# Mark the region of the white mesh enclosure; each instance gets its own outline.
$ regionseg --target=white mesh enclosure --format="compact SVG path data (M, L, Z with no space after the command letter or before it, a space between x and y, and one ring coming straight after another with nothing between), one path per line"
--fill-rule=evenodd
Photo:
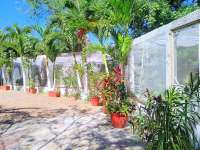
M140 95L145 92L146 89L159 92L164 90L166 86L165 84L166 82L166 43L167 39L164 33L162 33L150 39L145 40L135 45L133 45L133 49L134 63L132 68L134 71L134 91L136 95Z
M129 91L137 96L143 97L145 91L148 89L157 93L162 93L168 88L176 84L182 84L187 81L191 72L199 75L200 63L200 52L199 54L200 46L200 10L198 10L192 13L191 13L186 16L176 20L168 24L158 28L133 40L132 49L129 55L128 64L128 71Z
M178 29L175 33L175 44L176 52L175 50L176 56L176 63L175 70L176 78L176 83L181 84L187 82L190 75L190 73L197 74L199 73L199 30L199 24L195 24L179 30Z
M54 69L55 73L55 88L61 89L63 93L68 93L75 90L76 91L78 87L77 83L73 85L73 87L65 83L65 80L69 80L69 76L71 76L70 80L71 80L72 83L72 78L76 83L77 81L77 77L74 69L75 61L76 58L76 62L80 65L82 65L81 53L76 53L75 55L75 59L74 58L72 54L73 53L66 53L56 58L56 60ZM24 68L25 70L26 85L27 89L30 85L30 83L33 79L35 86L39 88L39 91L48 91L49 86L48 84L48 80L52 89L53 85L53 63L49 60L48 59L48 64L46 58L44 55L40 55L34 60L30 60L26 62L30 61L30 65L28 67ZM18 58L14 60L13 76L13 81L14 85L17 89L18 90L22 90L23 82L23 73L21 58ZM99 52L91 54L90 53L87 57L87 64L93 64L94 73L95 72L104 72L104 66L102 60L102 54ZM82 85L85 81L82 77L81 79ZM0 71L0 76L2 79L2 73ZM108 60L110 60L110 57L108 57Z

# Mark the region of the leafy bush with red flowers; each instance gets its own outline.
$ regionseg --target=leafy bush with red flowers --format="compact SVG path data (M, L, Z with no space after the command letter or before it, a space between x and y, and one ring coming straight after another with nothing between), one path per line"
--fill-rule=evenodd
M105 98L106 100L106 104L107 110L111 113L118 112L116 113L128 114L129 106L129 102L127 92L125 85L125 82L123 74L121 69L119 66L115 66L113 70L109 76L106 76L98 87Z

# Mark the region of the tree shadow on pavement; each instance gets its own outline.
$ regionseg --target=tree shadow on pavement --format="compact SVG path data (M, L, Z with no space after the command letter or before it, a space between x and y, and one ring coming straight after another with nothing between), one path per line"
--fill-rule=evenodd
M68 109L59 109L49 110L45 110L38 108L3 108L1 105L0 107L0 136L1 136L7 132L12 126L18 123L21 123L25 121L30 120L34 118L49 118L54 117L65 112Z

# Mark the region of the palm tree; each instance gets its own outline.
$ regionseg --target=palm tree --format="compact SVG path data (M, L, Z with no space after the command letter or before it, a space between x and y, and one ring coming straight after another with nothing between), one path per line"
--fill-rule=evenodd
M72 52L72 54L74 62L74 67L77 79L77 81L80 94L81 93L83 92L82 89L81 75L80 66L77 61L76 56L76 52L79 52L79 46L77 37L75 33L77 29L77 28L72 25L68 21L68 14L62 13L58 13L52 17L51 20L51 25L59 30L60 30L60 34L63 36L66 47L67 47L66 52Z
M67 0L65 4L65 8L64 10L60 12L56 12L52 18L51 19L51 23L54 27L56 25L58 29L60 29L62 34L64 37L67 48L68 46L68 51L72 51L74 59L74 64L77 65L76 57L75 52L78 51L82 51L86 44L86 39L85 32L90 28L90 24L86 18L86 12L88 9L89 1L85 0L78 0L70 1L72 0ZM82 57L82 65L84 69L84 91L82 91L82 86L80 76L78 69L76 69L77 80L79 88L80 91L83 96L83 97L87 97L88 93L87 71L87 70L85 58Z
M86 53L93 53L99 51L102 53L103 61L103 63L105 67L105 71L108 76L109 72L107 60L107 57L108 53L107 52L107 48L103 45L105 44L98 43L100 44L90 44L85 47Z
M26 66L26 60L27 54L28 56L30 52L27 48L27 43L30 36L31 30L31 29L32 28L28 27L21 28L15 24L11 27L7 27L5 30L6 42L4 43L6 47L8 47L13 50L20 56L22 64L23 83L23 88L25 92L26 90L26 72L25 74Z
M40 54L36 47L36 46L39 41L39 39L34 37L35 36L30 36L27 41L27 51L29 51L28 55L26 55L26 62L28 73L28 79L29 89L31 85L31 80L33 84L35 82L35 78L32 73L34 72L32 72L33 70L33 64L36 60L37 56Z
M5 77L4 66L6 62L5 63L6 60L4 56L5 56L4 53L4 49L5 49L2 44L0 46L0 61L1 75L1 81L0 85L3 85L5 81ZM0 31L0 43L2 43L3 43L5 38L5 33L4 35L3 31Z
M96 31L94 30L101 42L105 37L110 37L114 42L114 48L108 49L107 48L107 53L109 53L118 63L122 65L123 70L123 66L126 62L127 57L129 52L132 41L132 39L130 35L129 36L130 30L130 26L133 21L133 9L134 1L132 0L119 0L121 1L115 0L108 0L110 1L104 0L97 0L95 4L90 8L96 13L95 15L97 19L96 20Z
M33 28L37 33L38 33L40 37L38 43L37 41L36 47L37 51L41 54L44 54L46 57L46 65L47 73L48 81L47 79L48 89L51 90L55 90L55 64L56 58L60 53L64 51L65 47L63 44L63 37L59 32L55 31L49 26L45 27L47 28L45 29L37 25L33 26ZM50 78L50 74L48 64L48 59L50 59L53 64L53 73L52 78L53 76L53 86L52 86Z
M9 47L4 46L5 43L4 42L0 43L3 45L1 45L0 54L0 68L2 68L3 81L7 82L5 83L9 82L10 82L10 83L12 87L12 89L14 89L13 76L12 72L13 72L14 63L14 59L18 56L15 50ZM5 76L8 75L7 77Z
M114 53L112 52L109 54L120 54L119 57L125 57L123 58L119 58L120 62L126 57L128 52L126 48L131 46L124 46L126 43L130 44L127 39L129 31L129 25L133 22L132 18L133 10L133 1L131 0L99 0L61 0L57 1L55 0L45 2L40 0L41 3L46 5L48 9L52 12L53 16L51 22L54 27L55 22L57 24L57 28L61 31L65 38L66 45L71 45L67 47L71 51L75 51L74 45L79 44L82 50L94 51L94 47L101 51L103 55L103 59L107 74L109 72L108 67L106 59L106 56L109 51L108 47L106 47L103 41L108 37L111 37L115 42L115 46ZM100 44L96 45L91 45L86 48L86 41L85 37L81 38L74 37L74 34L78 32L81 29L85 29L83 30L91 31L95 33L99 39ZM86 57L82 59L85 72L85 78L86 76L86 70L87 70L85 61ZM84 92L87 88L87 82L84 83ZM117 39L121 36L123 40ZM113 55L113 58L117 58L116 55ZM41 4L39 3L36 2L36 4ZM84 57L85 52L83 52ZM87 81L87 79L83 80Z

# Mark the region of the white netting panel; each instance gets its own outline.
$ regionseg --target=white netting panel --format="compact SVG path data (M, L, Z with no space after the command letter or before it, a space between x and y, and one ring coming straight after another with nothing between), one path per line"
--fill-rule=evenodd
M139 43L140 44L133 45L134 65L133 70L134 68L134 91L136 95L142 96L146 89L148 89L152 91L158 91L156 92L164 91L164 90L166 86L166 50L167 38L166 34L162 33L152 38Z
M194 75L195 74L199 73L199 51L198 53L199 45L199 25L197 24L190 26L179 30L175 32L175 38L176 56L176 65L175 69L176 77L176 82L180 84L182 84L188 81L188 79L191 71Z

